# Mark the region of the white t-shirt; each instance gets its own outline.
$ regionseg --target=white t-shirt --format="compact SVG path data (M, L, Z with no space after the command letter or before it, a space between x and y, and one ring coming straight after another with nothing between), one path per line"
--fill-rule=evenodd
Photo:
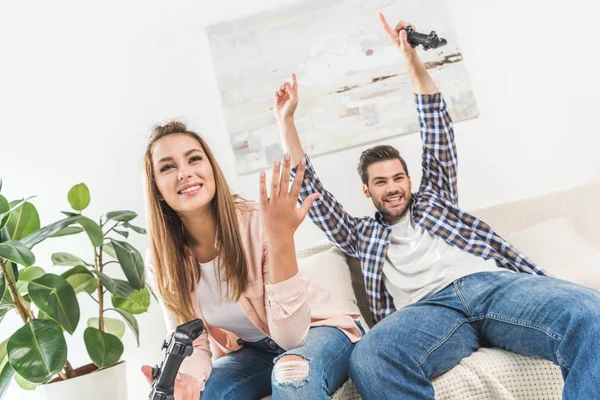
M499 267L493 259L486 260L448 244L442 239L431 234L415 223L410 212L405 217L393 225L387 255L383 267L383 278L386 288L393 299L395 308L399 309L405 306L416 302L445 288L456 280L473 273L495 271L509 271Z
M262 339L267 336L262 332L249 320L238 302L233 302L226 298L227 291L227 287L223 279L217 279L217 259L207 263L201 264L201 277L196 289L196 293L202 313L207 324L210 326L223 329L233 333L242 339L249 342L254 342Z

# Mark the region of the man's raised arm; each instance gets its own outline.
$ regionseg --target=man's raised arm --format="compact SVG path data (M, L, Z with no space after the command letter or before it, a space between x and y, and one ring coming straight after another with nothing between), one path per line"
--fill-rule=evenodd
M457 181L457 157L452 122L446 108L446 104L436 85L416 51L408 42L405 28L411 24L401 20L394 28L388 24L383 14L379 14L384 29L394 44L399 47L405 58L413 87L421 129L421 135L423 146L423 176L419 192L428 192L443 196L454 204L458 204Z

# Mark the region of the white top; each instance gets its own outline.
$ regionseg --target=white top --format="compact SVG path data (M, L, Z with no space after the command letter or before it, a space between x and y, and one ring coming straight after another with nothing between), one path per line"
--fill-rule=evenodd
M415 223L410 212L392 227L388 251L383 267L383 278L386 288L393 299L395 308L399 309L409 304L415 303L427 296L438 292L462 277L478 272L495 271L509 271L497 266L494 259L486 260L448 244L442 239L431 234Z
M243 340L250 342L254 342L262 339L267 336L257 328L247 317L244 311L238 302L233 302L226 298L227 291L227 287L223 279L217 279L217 259L207 263L201 264L201 277L196 289L196 293L202 313L207 324L210 326L226 330L235 334Z

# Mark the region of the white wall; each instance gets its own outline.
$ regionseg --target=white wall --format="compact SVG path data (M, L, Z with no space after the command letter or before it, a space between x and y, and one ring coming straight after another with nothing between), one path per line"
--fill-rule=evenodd
M282 1L268 0L249 2L240 0L200 1L105 1L91 5L76 1L26 2L0 0L0 174L4 179L3 194L10 198L37 194L35 201L44 224L60 218L59 210L67 209L66 192L75 183L85 181L92 190L91 217L112 209L133 209L143 215L140 164L151 124L179 116L208 138L234 188L246 197L255 198L258 175L235 178L233 157L224 125L204 25L269 8ZM551 191L600 177L600 161L596 155L600 142L596 118L600 77L595 68L600 62L596 46L595 17L600 7L589 1L552 2L539 0L504 1L448 0L447 4L481 112L479 118L455 125L460 158L459 183L462 207L470 209ZM324 183L354 215L371 214L372 204L360 195L360 182L354 171L362 147L312 159ZM163 355L158 351L165 331L156 305L140 318L141 346L137 349L131 335L126 333L125 341L131 386L130 399L146 399L148 390L133 387L145 384L139 372L141 363L156 363ZM37 250L38 266L52 268L49 256L53 251L69 251L87 257L90 245L83 239L46 242ZM397 146L408 161L415 183L420 176L420 146L418 134L387 141ZM69 349L69 358L76 366L88 362L80 327ZM309 222L300 228L297 239L299 248L323 237ZM3 321L0 341L19 325L16 317ZM13 385L6 399L36 398ZM83 323L96 309L91 302L84 304ZM403 15L400 0L397 13L389 18L410 20L410 15ZM138 236L133 242L142 250L146 239Z

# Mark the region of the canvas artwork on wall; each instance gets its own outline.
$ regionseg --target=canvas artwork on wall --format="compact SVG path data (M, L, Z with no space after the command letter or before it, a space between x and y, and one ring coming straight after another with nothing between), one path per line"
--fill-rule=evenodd
M295 118L301 141L306 152L312 157L392 137L418 132L419 128L413 93L405 63L399 49L391 44L380 23L377 13L382 12L393 26L400 19L412 22L419 32L428 33L433 30L449 42L445 47L419 52L428 69L443 93L453 120L458 121L477 116L478 110L459 48L443 0L302 0L293 4L209 26L207 31L223 106L227 129L236 160L239 175L269 168L274 160L283 158L277 126L273 113L273 92L295 72L298 76L300 103Z

